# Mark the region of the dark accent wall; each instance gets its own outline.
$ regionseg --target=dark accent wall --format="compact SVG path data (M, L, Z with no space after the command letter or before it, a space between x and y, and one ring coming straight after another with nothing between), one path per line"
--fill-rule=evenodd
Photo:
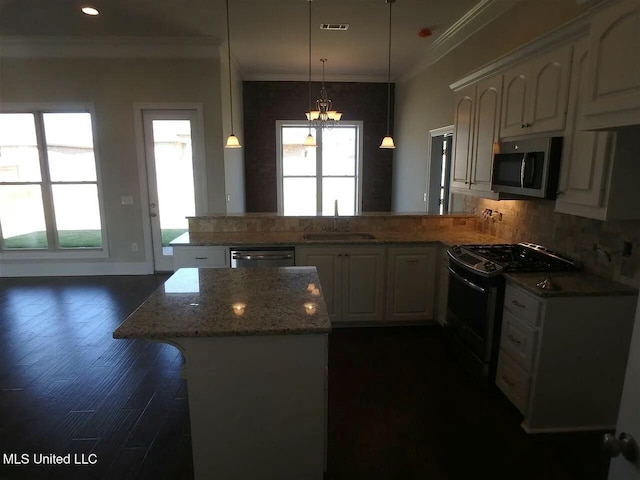
M308 110L308 82L262 82L250 81L243 84L244 125L245 191L247 212L277 212L276 133L276 120L305 120L304 112ZM387 106L387 83L354 83L336 82L326 84L327 91L335 109L343 111L343 121L363 121L362 211L391 211L392 164L393 151L380 149L379 145L386 132ZM320 90L320 82L312 82L312 100L314 104ZM394 88L392 84L391 93L391 118L393 123Z

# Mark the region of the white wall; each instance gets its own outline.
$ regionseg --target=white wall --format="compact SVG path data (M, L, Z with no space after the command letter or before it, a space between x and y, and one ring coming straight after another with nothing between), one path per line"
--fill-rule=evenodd
M134 126L134 103L202 103L204 112L204 129L210 211L225 211L225 181L221 113L220 84L220 67L218 58L175 59L163 58L6 58L0 58L0 103L48 103L78 102L94 104L97 135L95 147L100 157L103 185L109 258L92 261L73 260L55 261L40 260L36 261L2 260L4 275L36 274L111 273L145 273L152 252L144 252L143 223L149 220L142 215L141 203L148 200L141 197ZM134 205L121 205L121 198L124 194L133 196ZM140 251L132 252L131 243L138 243Z
M453 95L449 87L451 83L484 65L567 22L586 10L586 6L580 8L574 0L522 0L500 17L472 36L447 55L407 81L396 84L396 101L395 134L397 146L394 157L392 197L392 210L404 212L426 211L423 196L426 186L427 141L430 130L453 124Z

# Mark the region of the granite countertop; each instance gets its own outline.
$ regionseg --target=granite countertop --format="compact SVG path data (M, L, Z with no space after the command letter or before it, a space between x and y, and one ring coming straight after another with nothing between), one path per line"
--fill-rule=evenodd
M374 239L332 239L310 240L304 239L303 235L308 232L188 232L180 236L171 242L171 246L201 246L224 245L230 246L251 245L283 245L340 244L363 244L410 243L420 244L441 242L448 246L458 244L487 244L506 243L505 241L492 235L468 230L443 229L429 232L372 231L368 232L374 235ZM354 232L340 232L344 233L356 233Z
M639 290L618 282L609 279L585 272L548 272L538 273L509 273L505 274L506 279L510 281L540 297L585 296L605 296L628 295L637 295ZM550 279L553 288L547 290L537 287L537 284L548 278Z
M330 332L331 326L324 300L321 294L319 278L315 267L295 267L259 268L245 269L185 268L178 270L114 331L113 338L135 338L158 339L189 337L268 335L299 334L325 334Z

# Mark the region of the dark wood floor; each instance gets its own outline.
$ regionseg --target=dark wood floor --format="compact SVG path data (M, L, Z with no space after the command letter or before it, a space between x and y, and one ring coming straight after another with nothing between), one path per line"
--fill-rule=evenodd
M166 276L37 279L0 279L0 468L0 479L189 479L193 478L186 384L180 377L181 356L173 347L146 341L113 340L111 335L116 326L165 280ZM449 359L438 327L337 329L330 336L328 479L465 479L472 478L605 480L607 467L599 448L601 433L526 435L519 425L521 417L497 391L481 389ZM72 454L87 461L97 458L96 465L5 465L6 456L13 454Z

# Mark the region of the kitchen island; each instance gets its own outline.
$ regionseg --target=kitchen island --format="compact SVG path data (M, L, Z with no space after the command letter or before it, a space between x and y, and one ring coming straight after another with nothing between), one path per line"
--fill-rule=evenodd
M195 268L179 269L151 296L115 330L113 337L119 339L148 339L168 343L180 349L185 361L183 372L187 381L195 478L254 479L321 479L326 466L327 384L327 338L331 328L315 267L284 267L278 268L232 269Z

